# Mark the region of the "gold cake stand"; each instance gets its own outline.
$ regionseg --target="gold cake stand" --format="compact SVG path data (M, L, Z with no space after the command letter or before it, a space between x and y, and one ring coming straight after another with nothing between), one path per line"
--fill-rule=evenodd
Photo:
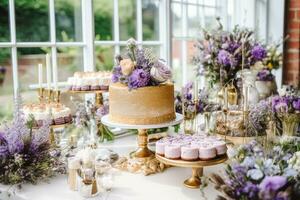
M179 124L183 121L183 115L176 113L176 118L170 122L158 124L146 125L139 125L125 124L113 122L109 119L109 115L102 116L101 122L105 125L111 127L121 128L126 129L138 129L137 143L138 141L138 148L134 152L130 153L129 158L124 157L117 162L115 166L116 168L134 173L142 173L147 176L148 175L158 173L163 171L167 166L157 160L155 156L155 153L148 148L148 137L147 130L154 128L160 128L167 127Z
M66 92L70 94L95 94L96 98L95 101L97 106L99 106L103 104L103 95L101 94L108 92L108 90L97 90L83 91L67 90Z
M205 161L200 161L202 160L197 161L193 161L175 160L169 159L164 157L157 154L156 155L156 159L165 164L168 165L181 167L192 168L192 176L184 181L184 185L189 188L194 189L199 188L201 184L201 179L200 179L203 175L203 171L204 167L209 166L220 164L228 160L228 158L227 154L223 155L211 160Z

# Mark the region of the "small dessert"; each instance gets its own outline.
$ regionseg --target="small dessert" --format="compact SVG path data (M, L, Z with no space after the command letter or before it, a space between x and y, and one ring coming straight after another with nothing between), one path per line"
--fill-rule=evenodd
M181 155L181 147L177 145L166 145L165 147L165 151L164 153L166 158L173 159L180 159Z
M199 154L199 149L194 147L188 146L185 146L181 147L181 159L189 161L193 161L198 160Z
M227 147L225 142L220 138L213 136L209 136L202 134L197 134L192 136L183 134L177 134L179 135L164 138L156 142L156 154L163 156L170 159L180 159L188 161L203 160L208 160L213 159L218 156L224 155L227 151Z
M44 121L48 120L52 120L51 124L49 125L61 125L66 123L70 123L72 120L71 109L61 104L52 103L48 104L43 103L39 103L37 104L30 104L23 106L23 112L26 120L30 120L33 117L35 125L40 127L41 126L42 126Z
M209 160L215 158L217 154L216 150L217 149L212 146L206 145L202 145L199 149L199 158L202 160Z
M80 91L85 91L104 90L108 90L108 87L110 83L111 77L111 73L106 71L102 72L75 72L73 76L74 77L69 77L67 81L68 87L69 90Z
M216 147L217 155L222 155L226 154L227 150L227 147L225 142L223 141L216 141L214 144L215 149Z
M164 156L165 152L165 147L167 144L168 143L162 140L160 140L156 142L156 154L163 156Z

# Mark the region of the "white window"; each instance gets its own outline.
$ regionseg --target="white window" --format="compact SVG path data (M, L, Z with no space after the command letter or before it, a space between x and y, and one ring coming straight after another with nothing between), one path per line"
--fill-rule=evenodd
M195 80L195 66L192 62L192 57L195 53L194 44L199 37L199 34L202 28L208 29L213 28L216 23L216 17L220 17L225 29L227 28L230 23L230 12L227 12L228 7L231 5L227 0L171 0L171 8L172 12L171 21L171 32L172 60L172 65L175 77L176 86L180 87L188 82L188 81Z
M236 24L256 28L263 39L278 39L282 34L284 1L275 2L268 0L251 0L243 2L239 0L48 0L38 1L16 0L1 0L0 5L0 98L0 104L9 102L10 106L0 107L0 118L7 113L7 109L12 107L12 96L19 90L25 100L37 99L35 91L29 90L29 85L38 82L37 74L37 64L42 62L45 66L45 52L52 54L52 64L58 66L58 81L63 82L76 71L107 70L111 69L114 63L114 55L123 51L128 38L133 37L137 40L138 44L153 48L159 57L164 58L173 69L173 73L176 86L180 87L189 80L194 80L195 71L192 59L195 50L193 46L200 33L200 27L209 28L214 27L216 16L220 17L225 29L230 29ZM5 79L1 78L3 69L4 65L6 69ZM277 71L277 78L281 78L281 71Z

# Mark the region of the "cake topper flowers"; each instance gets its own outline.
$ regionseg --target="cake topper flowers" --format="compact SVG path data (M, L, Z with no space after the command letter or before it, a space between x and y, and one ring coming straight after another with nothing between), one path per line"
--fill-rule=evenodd
M132 38L127 41L127 50L126 55L116 55L116 66L114 66L113 71L112 82L114 83L119 82L126 85L131 89L136 89L141 87L150 86L155 86L165 82L171 78L171 73L170 69L166 64L164 60L157 58L154 54L151 49L147 48L142 48L138 47L136 41Z

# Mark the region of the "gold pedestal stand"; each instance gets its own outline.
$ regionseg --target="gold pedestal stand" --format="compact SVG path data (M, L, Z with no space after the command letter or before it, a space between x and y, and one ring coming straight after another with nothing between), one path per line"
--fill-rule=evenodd
M153 157L154 155L154 154L148 147L148 138L147 129L139 129L138 132L138 139L137 137L138 143L138 149L134 152L132 152L130 156L133 157L140 158L144 158Z
M60 99L61 91L59 90L48 89L42 88L38 88L38 94L39 102L42 103L54 103L58 104L60 103ZM63 128L66 126L70 125L70 123L65 123L67 124L55 125L50 125L50 127L49 140L51 145L56 145L54 130L55 129L59 128Z
M220 156L214 159L206 161L198 160L200 161L193 161L175 160L169 159L164 157L157 154L156 153L156 158L161 162L167 165L190 168L192 169L192 173L191 177L185 180L184 183L185 186L192 189L196 189L200 187L201 183L201 178L203 175L203 173L204 167L209 166L211 166L223 163L224 162L228 159L228 156L226 155Z
M154 153L148 147L148 137L147 130L153 128L158 128L167 127L179 124L183 121L183 115L176 113L176 118L172 121L166 123L145 125L139 125L125 124L113 122L109 119L109 115L102 116L101 122L105 125L110 127L114 127L126 129L138 129L138 135L137 139L138 143L138 147L136 151L130 153L129 158L123 157L116 163L115 167L122 170L127 171L134 173L143 173L144 175L148 175L161 172L167 167L165 165L157 160Z

